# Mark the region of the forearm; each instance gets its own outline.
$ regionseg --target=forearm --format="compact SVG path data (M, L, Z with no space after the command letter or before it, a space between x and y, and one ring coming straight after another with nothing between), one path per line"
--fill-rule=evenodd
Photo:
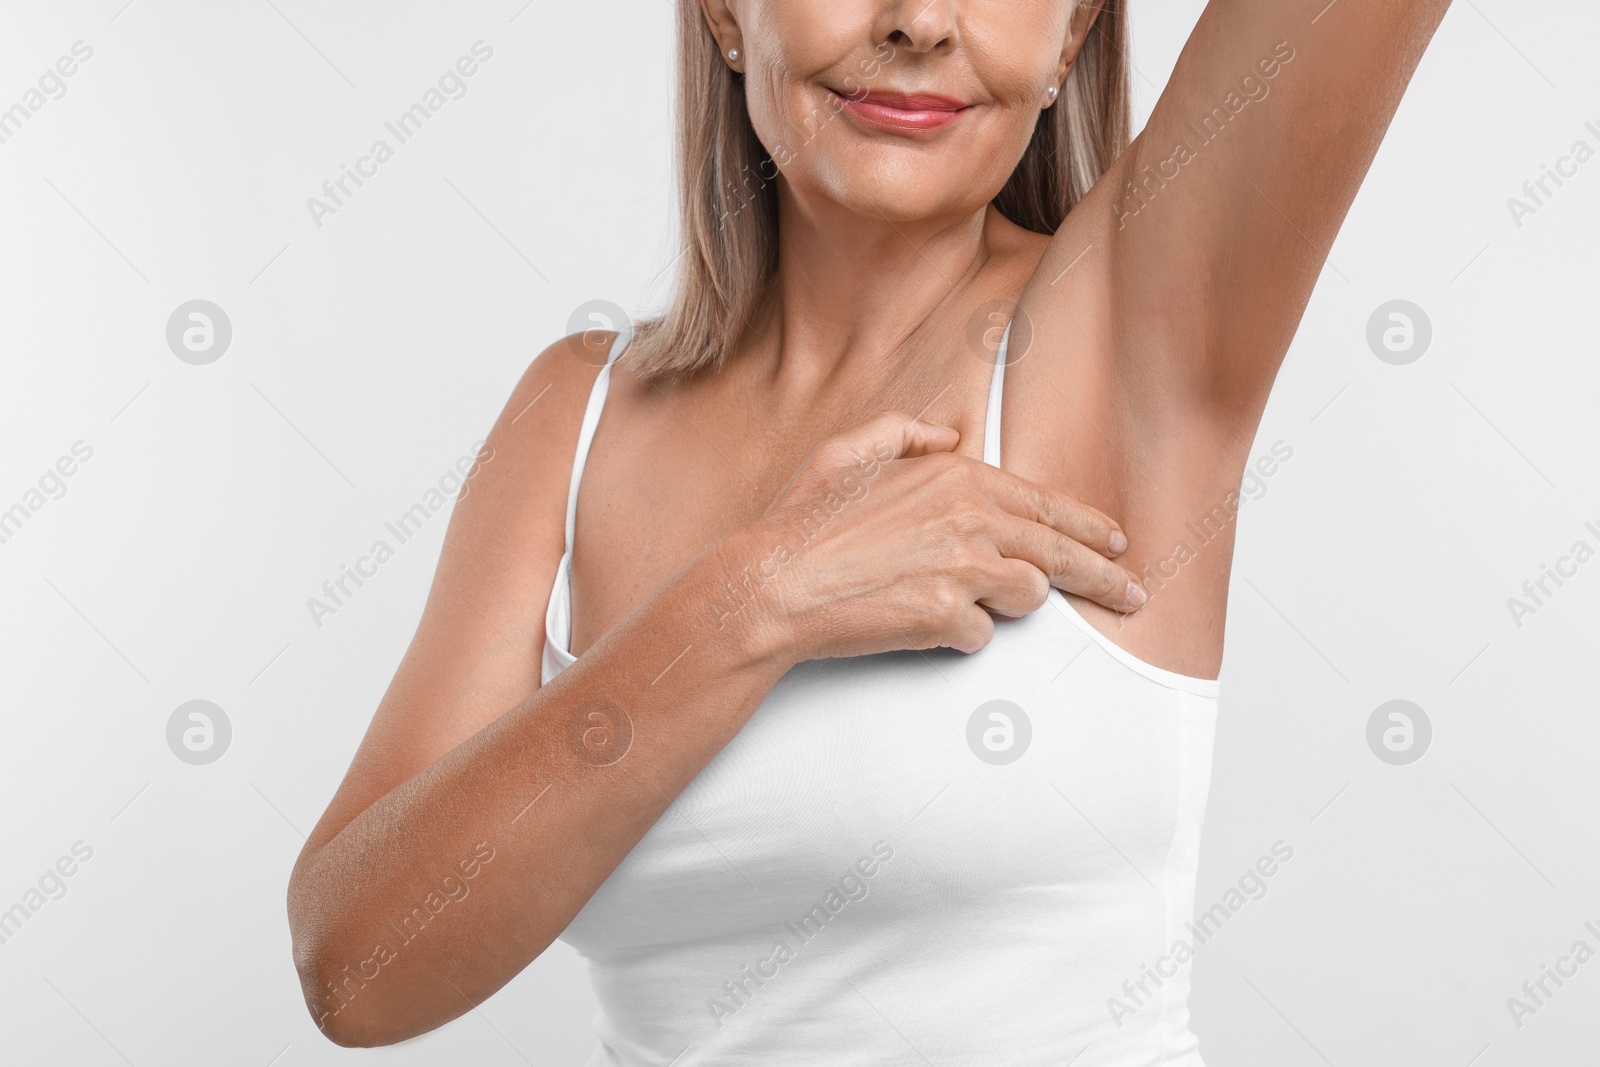
M1070 281L1103 268L1110 314L1120 333L1103 347L1138 356L1118 359L1118 374L1142 373L1167 379L1153 400L1237 425L1256 419L1349 208L1434 32L1449 6L1448 0L1212 0L1197 23L1143 132L1086 201L1078 224L1064 226L1040 270L1052 280L1077 263L1064 285L1041 287L1057 305ZM1037 336L1072 330L1080 316L1030 307Z
M346 1044L382 1044L423 1033L463 1013L504 984L553 941L678 794L731 739L792 662L758 603L732 615L713 608L749 553L731 540L694 561L622 621L550 684L371 805L295 868L289 902L297 965L310 1009L331 1038Z
M1118 210L1142 216L1147 206L1156 219L1192 221L1193 233L1216 248L1231 235L1239 249L1304 245L1319 266L1450 0L1305 0L1212 0L1188 41L1146 129L1128 156L1130 167ZM1135 239L1162 240L1163 225L1134 230Z

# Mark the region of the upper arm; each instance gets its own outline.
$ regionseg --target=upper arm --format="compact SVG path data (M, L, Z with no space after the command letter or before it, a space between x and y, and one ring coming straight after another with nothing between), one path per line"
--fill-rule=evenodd
M1145 129L1106 177L1088 230L1105 245L1114 315L1125 324L1149 323L1148 350L1174 363L1163 370L1187 377L1189 393L1214 407L1253 409L1257 417L1340 225L1449 0L1212 0L1194 29ZM1067 260L1081 252L1087 238L1064 229L1046 257Z
M584 404L597 369L574 356L566 339L549 346L525 371L486 440L454 506L433 580L418 627L337 792L304 848L309 856L379 798L527 698L539 687L545 615L553 578L564 548L564 516L569 477Z

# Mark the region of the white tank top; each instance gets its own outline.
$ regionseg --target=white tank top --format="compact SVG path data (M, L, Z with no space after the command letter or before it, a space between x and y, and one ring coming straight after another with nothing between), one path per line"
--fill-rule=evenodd
M808 1067L1034 1064L1055 1067L1203 1067L1188 1021L1189 956L1199 941L1190 922L1216 715L1217 682L1168 672L1133 656L1093 629L1057 589L1042 608L1019 620L997 619L993 642L972 656L943 649L805 662L788 671L729 744L704 768L599 888L561 936L588 960L599 1009L589 1067L750 1064ZM566 543L547 612L542 681L571 664L570 568L578 487L615 361L631 338L620 334L594 384L577 445L566 517ZM996 359L985 427L985 461L998 467L1006 336Z

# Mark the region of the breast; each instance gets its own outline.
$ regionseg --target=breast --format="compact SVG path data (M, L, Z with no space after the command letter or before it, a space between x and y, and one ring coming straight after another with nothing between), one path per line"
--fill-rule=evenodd
M602 1005L601 1036L609 1047L669 1058L685 1046L717 1048L722 1057L770 1027L782 1027L789 1041L831 1042L858 1022L863 1035L883 1033L881 1012L957 1058L975 1038L966 1024L986 1007L1015 1022L1014 1038L1034 1051L1094 1040L1104 1047L1181 1043L1184 973L1130 1021L1110 1026L1106 1000L1170 948L1190 913L1215 721L1215 683L1173 675L1137 661L1094 631L1057 593L1023 620L998 620L995 640L977 654L905 652L802 664L786 674L731 743L701 771L578 914L562 937L589 958ZM1043 997L1052 1005L1043 1018L1018 1007ZM771 1045L748 1053L771 1063Z

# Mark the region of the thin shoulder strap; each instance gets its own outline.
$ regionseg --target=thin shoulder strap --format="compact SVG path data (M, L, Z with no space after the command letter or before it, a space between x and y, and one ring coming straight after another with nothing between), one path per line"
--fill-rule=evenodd
M565 524L565 551L570 552L574 543L576 508L581 480L593 438L608 392L612 366L629 345L632 335L631 328L625 325L614 338L606 363L595 378L584 414L576 447L570 479Z
M1011 325L1008 321L1000 343L992 374L985 425L984 462L999 468L1001 464L1000 450L1002 402L1009 336Z

